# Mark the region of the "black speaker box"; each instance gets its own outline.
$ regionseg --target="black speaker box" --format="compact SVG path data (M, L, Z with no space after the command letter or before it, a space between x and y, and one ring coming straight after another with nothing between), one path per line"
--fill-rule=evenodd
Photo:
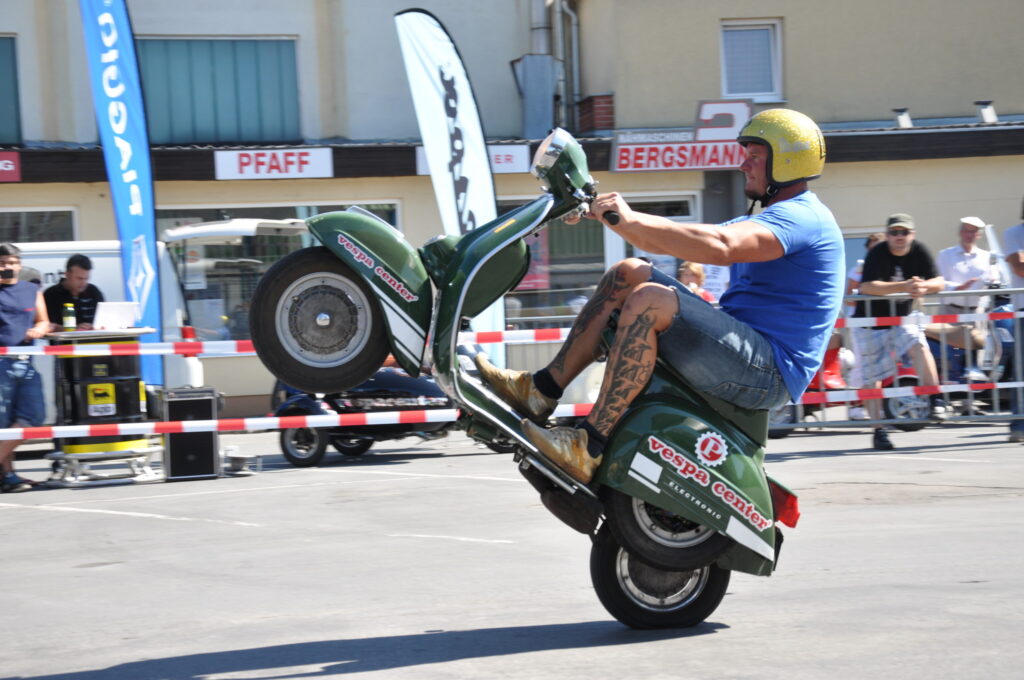
M222 472L217 431L207 432L192 432L164 434L164 462L165 478L169 481L220 477ZM162 413L164 421L217 420L218 395L214 387L178 388L164 390L162 394Z

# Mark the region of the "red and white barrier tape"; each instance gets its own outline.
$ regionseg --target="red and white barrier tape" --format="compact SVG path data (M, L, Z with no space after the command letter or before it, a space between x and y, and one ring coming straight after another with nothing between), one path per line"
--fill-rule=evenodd
M806 392L800 400L802 404L838 404L864 400L896 397L919 396L960 392L977 392L995 389L1010 389L1024 386L1024 381L995 383L990 382L963 384L929 386L919 385L883 388L836 390L820 392Z
M231 355L241 353L254 353L253 341L247 340L238 341L221 341L199 342L190 341L178 342L90 344L62 345L40 345L5 347L0 347L0 355L36 355L71 356L126 356L179 354L184 355L213 354Z
M217 420L172 421L51 426L0 429L0 440L41 439L136 435L152 435L217 431L221 432L240 431L252 432L290 428L311 428L451 422L458 418L458 409L437 409L353 414L330 414L324 415L238 418ZM805 404L834 404L895 396L925 395L943 393L1024 387L1024 381L1000 383L980 383L964 385L912 386L878 389L842 390L805 394L801 402ZM585 417L591 410L594 404L569 404L557 406L552 417Z
M200 354L217 355L233 355L256 352L251 340L229 341L130 343L20 346L0 347L0 355L105 356L169 355L176 354L191 356ZM951 323L1024 318L1024 312L994 312L975 314L894 316L888 317L843 318L837 321L836 328L912 325L927 323ZM567 338L570 328L553 328L548 329L463 332L458 335L460 344L494 344L503 343L516 344L563 341Z
M854 318L838 318L835 328L842 328L909 325L918 325L932 323L953 323L1011 319L1024 317L1024 312L992 312L990 313L958 314L940 314L932 315L914 314L907 316L872 317Z

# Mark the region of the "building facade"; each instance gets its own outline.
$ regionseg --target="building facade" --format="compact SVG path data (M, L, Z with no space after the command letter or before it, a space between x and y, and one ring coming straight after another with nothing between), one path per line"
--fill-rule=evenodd
M940 0L911 0L903 3L778 0L703 2L689 0L428 0L416 3L443 22L463 55L490 143L499 205L512 205L537 193L537 182L527 173L530 153L549 126L562 125L582 139L601 189L619 191L642 208L681 220L720 222L746 210L730 134L749 112L780 105L801 110L817 120L825 131L829 165L812 187L834 211L856 257L863 235L879 229L891 212L910 212L919 224L919 238L935 251L955 242L959 216L978 215L1001 230L1020 221L1024 157L1024 44L1017 35L1024 13L1019 0L993 0L969 6ZM417 157L419 134L392 18L409 4L392 0L176 0L127 0L136 36L152 144L158 233L172 226L232 217L302 217L348 205L362 205L390 220L417 246L442 230L432 189ZM74 0L4 0L0 22L0 241L116 239L90 95L78 6ZM508 305L522 325L563 325L605 266L633 250L592 223L572 229L558 225L535 245L537 266ZM247 337L244 314L248 294L266 265L300 242L211 246L198 254L201 275L188 282L192 321L212 339L228 325L232 337ZM272 381L253 356L205 360L207 381L228 394L231 415L261 413Z

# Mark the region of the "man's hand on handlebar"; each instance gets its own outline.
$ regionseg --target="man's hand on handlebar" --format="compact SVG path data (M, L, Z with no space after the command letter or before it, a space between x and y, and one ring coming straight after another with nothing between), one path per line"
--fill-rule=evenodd
M631 220L632 211L628 204L617 192L598 195L591 204L584 217L600 221L608 226L612 226L619 223L619 220ZM580 216L575 215L565 217L565 223L574 224L580 220ZM615 219L610 213L615 213L619 219Z

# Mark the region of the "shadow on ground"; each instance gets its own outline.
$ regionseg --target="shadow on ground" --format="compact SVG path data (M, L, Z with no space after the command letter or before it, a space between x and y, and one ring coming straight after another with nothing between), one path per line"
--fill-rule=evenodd
M14 676L11 680L106 680L114 678L204 680L224 674L259 673L260 680L283 680L287 678L314 678L340 674L388 670L455 661L545 651L636 644L667 639L678 639L712 634L727 627L723 624L705 623L690 629L651 631L631 630L613 621L451 631L428 631L420 634L356 639L309 642L195 654L125 663L101 669L34 676Z

